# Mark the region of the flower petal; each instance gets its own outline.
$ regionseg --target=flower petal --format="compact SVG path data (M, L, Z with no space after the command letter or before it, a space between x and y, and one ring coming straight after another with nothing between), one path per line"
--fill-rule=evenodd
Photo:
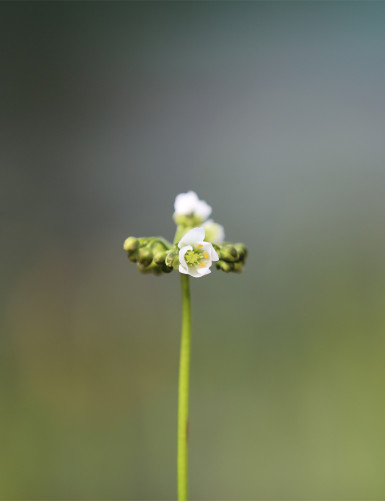
M199 272L199 270L197 266L190 266L189 269L189 275L195 278L198 278L202 276Z
M210 242L204 242L203 245L202 249L205 253L209 254L209 257L210 261L214 261L218 261L219 259L218 255ZM211 266L211 262L210 262L210 266Z
M190 192L178 194L176 198L174 204L175 214L183 215L191 213L195 211L196 206L199 201L197 194L193 191L188 191Z
M210 215L212 211L212 208L205 201L199 200L195 208L195 214L200 217L203 219L201 220L206 220Z
M217 253L213 247L212 246L210 252L211 256L211 260L214 261L218 261L219 259L219 257Z
M185 234L182 238L178 244L179 249L187 245L197 245L204 241L205 236L205 232L204 228L200 227L196 228L194 228Z
M209 267L205 267L204 269L203 267L197 270L198 274L199 277L207 275L211 273L211 269L210 271Z
M193 247L191 245L187 245L180 249L179 254L179 260L183 265L187 267L187 264L184 257L187 251L192 250L193 250Z
M179 272L183 274L190 274L189 269L186 267L185 269L180 263L179 268Z

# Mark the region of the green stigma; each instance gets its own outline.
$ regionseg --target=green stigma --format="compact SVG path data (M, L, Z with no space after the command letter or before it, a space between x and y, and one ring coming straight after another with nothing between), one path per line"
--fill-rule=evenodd
M197 251L190 250L186 252L185 256L185 260L187 264L192 265L198 264L202 257L202 253Z

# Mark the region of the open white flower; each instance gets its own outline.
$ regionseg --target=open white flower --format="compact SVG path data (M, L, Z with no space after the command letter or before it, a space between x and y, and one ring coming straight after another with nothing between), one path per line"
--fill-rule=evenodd
M223 243L225 236L224 227L210 219L203 224L203 228L205 229L206 240L213 243L219 244Z
M210 267L211 267L213 261L218 261L219 258L215 250L210 242L205 242L205 230L202 226L191 230L185 234L178 244L179 249L179 272L185 274L198 278L211 273Z
M194 191L188 191L190 192L178 194L176 198L174 205L175 212L174 213L174 220L180 216L189 216L194 218L202 222L206 220L212 212L212 208L204 201L199 199L197 195Z

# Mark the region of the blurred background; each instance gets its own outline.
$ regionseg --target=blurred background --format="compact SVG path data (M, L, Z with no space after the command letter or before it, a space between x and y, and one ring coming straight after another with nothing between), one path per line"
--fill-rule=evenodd
M385 499L385 169L384 164L385 4L381 2L111 2L14 2L0 5L1 102L0 197L1 208L0 399L0 498L10 500L173 500L176 496L176 424L180 315L179 274L158 277L141 275L121 249L127 235L174 237L173 204L176 194L192 189L213 207L213 218L224 225L228 240L246 242L251 254L241 276L216 272L200 281L192 279L193 325L190 415L190 491L192 500Z

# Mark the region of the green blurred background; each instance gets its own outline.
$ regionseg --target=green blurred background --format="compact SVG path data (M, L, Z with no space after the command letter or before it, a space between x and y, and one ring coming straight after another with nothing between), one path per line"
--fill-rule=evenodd
M0 463L0 498L11 500L173 500L176 495L176 423L180 314L179 274L160 277L142 276L126 257L121 246L127 235L174 235L173 202L176 194L192 189L213 206L215 220L224 224L228 240L246 242L251 253L243 276L216 273L192 282L193 320L190 435L190 488L192 500L385 499L385 166L385 4L381 2L163 2L5 3L0 4L1 104L1 212Z

